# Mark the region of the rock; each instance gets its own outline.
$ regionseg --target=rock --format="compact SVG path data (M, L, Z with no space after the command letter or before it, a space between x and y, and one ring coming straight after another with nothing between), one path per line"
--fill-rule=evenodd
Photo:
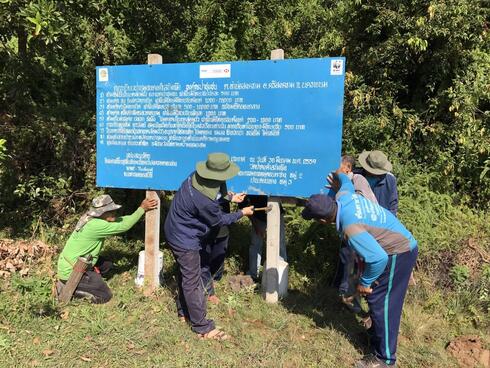
M228 280L228 282L232 291L238 292L242 289L250 287L255 286L255 283L252 278L248 275L237 275L235 276L231 276Z

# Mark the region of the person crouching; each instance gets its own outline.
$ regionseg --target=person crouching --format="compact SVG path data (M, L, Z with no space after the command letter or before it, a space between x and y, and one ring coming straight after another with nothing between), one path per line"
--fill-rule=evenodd
M69 278L79 257L92 256L92 266L85 271L73 295L76 298L86 298L97 304L107 303L112 297L112 292L106 283L102 278L101 274L107 273L113 263L103 260L99 255L103 247L104 241L108 236L124 233L135 225L145 212L157 208L157 200L144 199L134 213L128 216L118 217L116 211L122 206L115 203L109 195L102 195L93 199L90 209L81 217L61 253L58 260L58 279L57 290L59 294Z

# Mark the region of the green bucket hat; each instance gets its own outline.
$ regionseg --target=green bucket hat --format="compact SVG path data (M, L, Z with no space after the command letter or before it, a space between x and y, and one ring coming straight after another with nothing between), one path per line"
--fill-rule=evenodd
M208 156L207 161L201 161L196 164L196 170L199 176L203 178L208 179L220 181L225 181L237 175L240 170L239 166L232 162L227 154L223 153L209 153Z
M358 160L361 166L369 173L375 175L382 175L392 171L392 164L388 160L387 156L383 152L378 150L372 151L364 151L359 155Z

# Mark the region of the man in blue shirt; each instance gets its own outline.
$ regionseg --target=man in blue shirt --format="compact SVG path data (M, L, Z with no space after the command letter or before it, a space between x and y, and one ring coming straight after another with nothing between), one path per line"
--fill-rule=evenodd
M388 210L394 215L397 216L398 208L398 202L397 181L395 176L391 173L392 169L392 165L388 160L386 155L381 151L376 150L372 151L364 151L359 155L358 160L362 168L361 174L366 178L377 200L379 205Z
M204 338L223 340L229 337L222 331L216 329L213 321L206 318L206 306L205 285L203 285L203 272L208 272L211 266L205 267L208 261L202 262L201 258L206 252L207 246L216 239L220 228L236 222L243 216L252 216L254 207L246 207L236 212L230 213L225 213L220 206L220 199L227 194L225 188L226 180L231 179L239 172L239 168L236 164L231 162L228 155L223 153L210 153L207 160L196 163L196 171L186 178L172 200L171 206L165 221L165 236L179 269L178 276L178 291L177 306L179 318L190 322L192 330ZM245 192L233 196L230 201L238 203L244 200Z
M357 292L366 297L369 306L372 325L370 332L372 345L374 354L357 362L356 367L361 368L377 368L395 364L397 341L402 308L411 272L415 264L418 252L417 242L412 235L391 212L355 193L354 187L348 176L338 170L334 176L332 187L337 193L335 199L329 196L319 194L311 196L302 213L304 219L315 219L322 223L330 223L335 222L338 233L359 256L364 262L365 266L357 287Z

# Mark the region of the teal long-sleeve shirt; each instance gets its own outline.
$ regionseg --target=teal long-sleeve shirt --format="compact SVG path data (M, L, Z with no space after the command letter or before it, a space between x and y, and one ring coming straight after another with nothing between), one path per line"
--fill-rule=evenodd
M338 174L341 186L336 195L338 205L337 220L337 231L346 239L348 244L365 261L365 268L359 282L363 286L370 286L382 273L386 266L389 255L406 252L414 249L417 245L415 238L391 212L355 193L354 187L350 179L345 174Z
M144 211L140 206L132 215L117 218L116 221L112 222L97 218L92 219L78 231L72 233L58 259L58 277L62 280L67 280L71 274L74 265L79 257L91 254L93 258L92 262L94 265L97 261L105 239L110 236L126 232L135 225L144 213Z

